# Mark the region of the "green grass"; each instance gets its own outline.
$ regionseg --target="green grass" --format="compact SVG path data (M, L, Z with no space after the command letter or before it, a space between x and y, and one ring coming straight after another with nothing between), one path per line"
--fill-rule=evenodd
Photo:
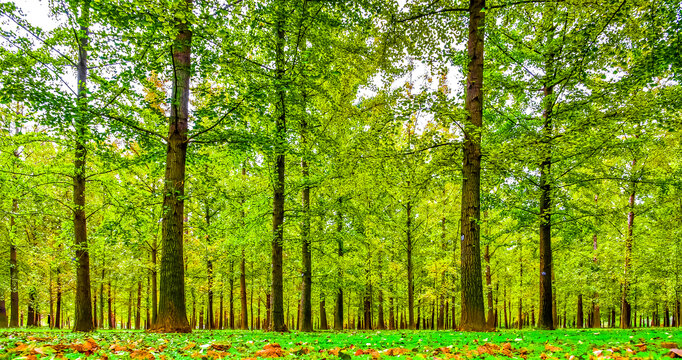
M289 359L386 359L399 358L415 360L437 358L441 359L496 358L560 359L625 358L659 359L671 354L670 347L682 346L682 331L671 328L659 328L654 330L625 330L603 329L542 331L529 330L517 331L509 330L487 333L468 333L452 331L379 331L292 333L281 334L255 331L196 331L190 334L156 334L139 331L100 331L89 334L80 334L63 331L37 329L0 331L0 358L16 359L51 358L93 358L150 359L155 358L176 359L251 358L280 354L277 347L262 351L266 345L276 343L281 345L281 354Z

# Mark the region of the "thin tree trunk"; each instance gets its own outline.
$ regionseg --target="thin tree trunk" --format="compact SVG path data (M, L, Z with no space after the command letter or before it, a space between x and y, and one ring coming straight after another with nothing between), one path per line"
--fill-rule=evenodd
M230 329L235 329L235 325L234 302L234 277L231 275L229 281L230 290L229 297L229 323ZM230 263L230 274L234 273L234 263L232 260Z
M140 330L141 322L141 312L142 290L142 282L138 279L137 296L136 312L135 323L135 328L136 330Z
M543 126L543 133L540 151L543 153L544 157L540 166L540 193L539 205L540 209L539 249L540 263L538 327L542 329L554 329L553 309L552 262L551 223L552 206L551 183L551 166L552 110L554 100L552 78L548 75L543 88L544 95L543 114L544 121ZM548 54L546 64L547 74L551 73L553 66L552 54Z
M245 330L249 329L248 317L247 300L246 280L245 265L246 262L245 257L245 252L243 248L242 251L240 266L240 290L241 312L241 329Z
M86 157L87 152L86 147L88 122L89 116L86 115L87 89L87 67L89 40L90 4L89 0L82 2L80 18L80 37L78 43L78 62L77 66L78 80L77 98L79 114L76 118L75 127L76 132L73 185L74 217L74 230L77 264L76 292L75 305L74 326L73 330L86 332L94 330L92 316L92 309L90 283L90 270L85 209Z
M595 290L593 297L592 305L593 321L591 325L594 328L601 328L601 318L599 300L599 293ZM593 236L593 252L594 250L593 263L598 270L598 263L597 254L598 244L596 232ZM595 195L595 208L597 207L598 195Z
M342 232L343 226L343 218L340 208L338 211L337 227L338 263L338 276L339 284L336 296L336 306L334 320L334 330L343 330L343 317L344 313L343 304L344 299L343 294L343 274L342 269L343 255L344 253ZM339 205L341 204L341 200L339 198Z
M495 324L493 302L493 297L492 280L490 262L491 261L490 257L489 245L486 243L484 255L484 260L486 264L485 278L486 280L486 295L488 311L487 312L487 321L486 326L491 330L495 328Z
M150 269L151 279L151 307L152 311L151 318L151 324L155 323L157 316L158 302L157 265L157 254L158 250L157 243L157 233L152 237L151 258L151 265Z
M413 242L411 230L412 230L412 205L411 200L408 200L406 206L406 245L407 267L407 276L408 298L408 325L410 329L415 329L414 308L414 280L412 256L413 248Z
M305 151L301 163L302 173L304 184L302 192L302 225L301 229L302 251L302 274L301 307L300 317L302 317L300 327L300 331L309 332L313 331L312 316L312 262L310 236L310 187L308 183L309 179L309 167L307 159L309 152L307 148L308 136L307 122L304 117L301 121L301 145Z
M115 322L112 310L112 302L111 287L111 283L109 280L108 289L108 297L107 301L108 307L108 314L107 312L108 318L108 325L109 329L114 329L115 327Z
M18 280L17 249L14 240L14 236L10 236L10 259L9 263L10 277L10 316L9 327L14 328L19 326L19 295L18 290L19 284ZM10 232L15 234L15 215L18 209L18 199L12 199L12 212L10 216Z
M207 309L206 328L211 330L215 328L214 324L213 313L213 270L213 263L212 258L210 252L207 256ZM205 215L205 219L207 230L207 232L210 227L210 223L211 219L210 209L208 204L206 204ZM207 245L208 243L210 245L212 240L208 234L206 236Z
M523 293L522 289L523 285L523 264L522 253L522 249L519 245L519 259L520 269L519 276L520 274L519 281L519 293L518 316L518 329L522 329L524 324L523 321Z
M131 288L129 292L128 309L127 314L127 318L126 329L131 329L132 327L132 319L133 321L132 314L133 292L133 289Z
M105 276L104 263L103 264L103 268L101 272L100 291L99 290L100 295L99 312L99 319L98 323L100 328L104 328L104 300L104 280Z
M628 226L625 244L624 275L623 287L621 303L621 316L620 327L623 329L630 328L631 324L631 306L628 300L629 291L630 283L629 285L630 268L633 240L634 215L635 193L635 188L634 183L631 185L631 189L629 197L628 208L629 209L627 226ZM633 159L632 166L633 172L636 165L636 159Z
M284 315L283 276L283 233L285 190L285 174L286 110L285 106L286 92L283 84L285 80L285 28L286 10L282 1L276 1L274 34L275 42L275 79L277 86L277 100L275 106L276 121L275 160L275 169L276 177L274 185L272 230L273 234L272 242L271 281L271 306L270 331L282 332L287 330Z
M582 294L578 294L577 305L577 311L576 328L582 328L583 326L584 321L583 308Z

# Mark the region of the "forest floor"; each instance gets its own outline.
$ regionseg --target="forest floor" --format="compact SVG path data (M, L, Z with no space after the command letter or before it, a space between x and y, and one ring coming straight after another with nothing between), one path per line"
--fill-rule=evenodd
M0 359L52 359L57 358L78 359L218 359L222 358L245 359L284 357L294 359L388 360L392 358L409 360L436 359L514 358L519 359L620 359L624 358L655 359L682 356L682 330L669 328L627 330L601 329L541 331L533 330L514 331L508 330L486 333L467 333L452 331L360 331L354 332L276 333L227 330L213 331L195 331L190 334L156 334L139 331L105 330L88 334L74 333L64 330L0 330Z

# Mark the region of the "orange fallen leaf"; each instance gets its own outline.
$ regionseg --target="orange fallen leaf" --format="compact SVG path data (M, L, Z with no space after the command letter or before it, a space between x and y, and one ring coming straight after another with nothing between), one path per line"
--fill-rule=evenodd
M256 352L255 355L257 357L271 358L274 357L280 357L284 356L284 354L281 347L278 343L273 343L271 344L266 344L263 349Z

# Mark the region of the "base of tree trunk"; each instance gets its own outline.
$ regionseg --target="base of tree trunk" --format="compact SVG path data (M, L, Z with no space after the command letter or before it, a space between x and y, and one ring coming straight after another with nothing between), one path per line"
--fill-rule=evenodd
M159 333L191 333L192 329L188 321L187 320L183 321L172 321L173 319L166 318L166 320L159 319L149 328L148 332Z

